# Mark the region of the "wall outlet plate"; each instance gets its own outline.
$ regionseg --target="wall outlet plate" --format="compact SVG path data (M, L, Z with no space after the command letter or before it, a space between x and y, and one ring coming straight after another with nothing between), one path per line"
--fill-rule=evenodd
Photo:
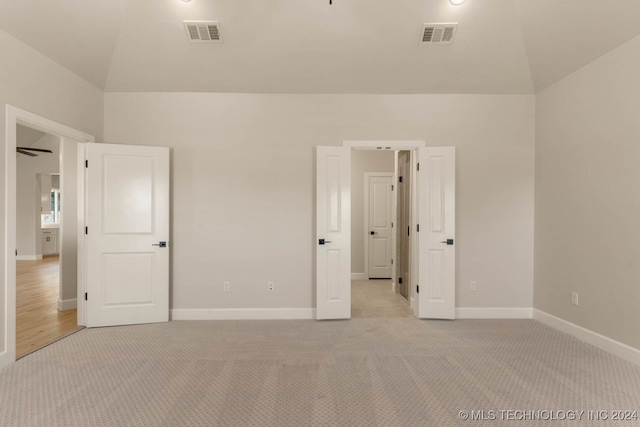
M579 304L579 296L577 292L571 292L571 304L578 306Z

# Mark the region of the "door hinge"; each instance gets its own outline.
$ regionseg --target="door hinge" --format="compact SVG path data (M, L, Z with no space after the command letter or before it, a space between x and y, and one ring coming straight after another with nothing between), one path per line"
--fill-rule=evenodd
M417 166L417 171L421 170L420 169L420 164L418 161Z
M403 281L402 277L399 277L398 279L398 283L401 284L403 283Z
M15 254L17 257L18 253L17 248L15 251Z
M88 160L85 160L85 168L88 168Z
M85 230L85 234L88 235L88 228L86 225Z
M416 293L419 293L419 285L417 285L416 288Z
M84 297L85 301L88 301L88 293L85 293Z
M407 236L410 236L410 226L408 226L407 229Z
M391 185L391 190L394 191L394 185Z
M417 224L417 232L421 231L420 230L419 224Z
M394 224L393 221L391 224L391 228L394 228Z
M403 182L403 178L404 177L400 176L399 176L398 180L399 178L398 182L401 183Z
M395 264L394 263L394 261L392 258L391 260L391 265Z

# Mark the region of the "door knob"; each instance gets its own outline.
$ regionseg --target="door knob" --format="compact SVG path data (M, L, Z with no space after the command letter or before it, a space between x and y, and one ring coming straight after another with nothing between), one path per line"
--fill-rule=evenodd
M332 242L324 239L319 239L319 245L324 245L326 243L330 243Z
M152 246L157 246L161 248L167 247L167 242L165 241L161 241L157 244L152 244Z
M370 235L374 235L377 233L374 231L370 231Z
M448 245L453 245L454 243L454 239L447 239L443 241L440 243L444 243Z

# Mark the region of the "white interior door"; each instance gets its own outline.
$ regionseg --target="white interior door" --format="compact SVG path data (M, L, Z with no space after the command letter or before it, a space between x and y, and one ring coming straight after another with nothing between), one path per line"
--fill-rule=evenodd
M420 194L419 198L418 215L420 229L418 233L419 259L419 318L455 319L455 152L455 147L428 147L419 149L418 190Z
M165 147L158 147L100 144L87 144L86 197L86 324L90 327L162 322L168 321L169 315L169 149Z
M386 174L367 174L368 182L368 216L367 220L368 228L368 272L369 278L379 279L383 278L387 279L392 277L392 194L393 174L384 173Z
M351 168L351 149L347 147L329 147L317 146L316 207L317 211L316 238L316 313L317 319L347 319L351 317L351 293L350 278L351 274L350 243L351 236L350 225L351 198L350 194Z

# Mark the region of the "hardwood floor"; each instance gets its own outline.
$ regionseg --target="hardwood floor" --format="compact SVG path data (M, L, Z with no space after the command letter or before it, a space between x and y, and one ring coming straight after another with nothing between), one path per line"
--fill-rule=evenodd
M77 326L77 310L58 311L57 306L59 287L59 256L50 256L38 261L18 261L16 271L16 358L20 358L28 354L54 342L83 328Z

